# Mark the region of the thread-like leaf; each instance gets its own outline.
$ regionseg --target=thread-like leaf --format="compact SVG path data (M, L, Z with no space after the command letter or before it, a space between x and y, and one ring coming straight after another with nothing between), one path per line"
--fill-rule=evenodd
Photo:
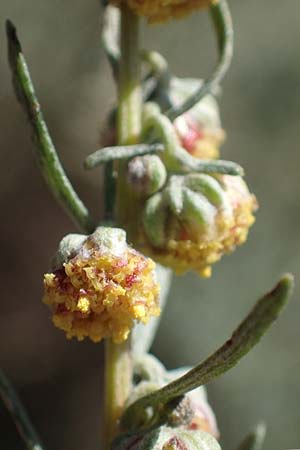
M135 157L163 151L165 147L161 144L157 143L158 144L141 144L125 146L121 146L105 147L94 152L87 157L84 164L86 169L91 169L105 163L116 160L127 159Z

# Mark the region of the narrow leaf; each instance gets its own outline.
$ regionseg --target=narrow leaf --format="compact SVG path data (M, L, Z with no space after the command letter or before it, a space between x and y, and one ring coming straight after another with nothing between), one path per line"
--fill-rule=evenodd
M93 232L94 225L87 209L76 193L65 172L59 159L43 116L40 105L37 99L27 64L23 55L20 43L17 36L16 29L10 21L6 21L6 29L8 44L8 57L13 77L13 81L17 97L22 106L32 128L38 163L49 186L55 196L64 207L71 217L80 227L84 232Z
M129 407L125 413L123 419L123 426L130 429L139 426L148 426L148 424L139 424L139 417L140 413L149 407L153 409L153 419L154 423L163 415L163 411L167 408L168 403L192 390L213 380L229 370L233 367L259 342L262 337L277 318L286 304L292 292L293 286L293 279L292 275L288 274L283 277L272 291L260 299L249 314L234 332L229 340L214 353L204 361L181 377L158 390L140 399Z
M105 163L116 160L127 159L135 157L163 151L165 147L161 144L136 144L138 145L121 146L105 147L94 152L87 157L84 164L86 169L91 169Z
M225 174L235 176L243 176L244 172L243 168L238 164L230 161L220 160L201 160L194 157L181 147L177 147L174 151L172 158L175 162L176 161L181 173L189 173L191 172L211 174Z

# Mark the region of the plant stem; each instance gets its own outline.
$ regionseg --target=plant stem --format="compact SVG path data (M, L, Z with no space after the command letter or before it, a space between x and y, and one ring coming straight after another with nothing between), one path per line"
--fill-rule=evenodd
M119 419L123 411L124 403L128 397L130 391L132 374L131 366L132 366L129 340L121 344L115 344L107 338L105 346L105 397L105 416L104 427L105 449L109 449L112 441L117 433L119 425Z
M139 23L138 18L123 2L121 9L121 56L119 69L118 100L118 145L133 145L139 143L141 130L141 121L142 99L140 83L140 63L138 37ZM107 450L118 431L120 417L131 388L132 370L130 338L122 344L115 344L111 341L106 340L106 397L105 420L105 446ZM130 236L131 224L135 224L136 206L137 201L126 183L126 171L127 161L123 160L116 163L117 176L116 197L116 216L118 224L126 229Z
M118 145L131 145L138 144L140 140L141 128L142 93L141 89L140 70L139 38L139 19L123 2L121 16L121 55L119 71L118 110ZM136 234L136 213L138 206L138 198L128 185L126 181L126 172L127 160L117 163L117 169L118 175L117 182L116 205L116 216L118 223L126 229L129 239Z
M138 143L140 137L141 125L141 107L140 66L140 60L138 39L139 29L139 21L137 16L125 5L122 6L121 27L121 54L120 67L119 84L118 125L118 145L132 145Z

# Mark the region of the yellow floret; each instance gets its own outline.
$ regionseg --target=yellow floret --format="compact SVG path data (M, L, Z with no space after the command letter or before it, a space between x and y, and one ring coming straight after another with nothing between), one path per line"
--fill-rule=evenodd
M111 255L107 253L102 254L99 250L91 250L86 254L82 252L65 263L62 268L53 273L46 274L44 278L45 293L43 301L52 308L54 325L65 331L68 338L77 337L79 341L88 336L92 341L97 342L104 338L111 337L115 343L120 343L127 339L135 320L145 323L153 316L159 315L160 311L158 304L159 289L153 275L155 263L129 247L121 256Z
M213 2L219 0L110 0L115 5L120 6L124 1L138 15L146 17L150 23L159 22L164 22L173 18L179 18L186 15L195 10L206 8Z

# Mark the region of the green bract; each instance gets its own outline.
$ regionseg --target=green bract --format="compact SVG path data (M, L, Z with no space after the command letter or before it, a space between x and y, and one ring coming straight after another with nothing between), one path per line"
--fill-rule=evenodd
M112 447L112 450L221 450L221 447L216 439L208 433L199 430L195 431L169 427L165 426L161 426L143 434L134 434L122 436L115 441Z

